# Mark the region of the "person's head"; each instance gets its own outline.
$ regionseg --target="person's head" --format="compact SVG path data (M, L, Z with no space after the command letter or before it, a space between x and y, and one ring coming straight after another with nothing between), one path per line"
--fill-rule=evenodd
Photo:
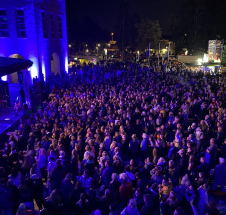
M128 178L128 177L125 173L121 173L119 176L120 179L122 183L123 183L127 182Z
M112 177L111 175L112 181L118 181L118 174L116 173L112 173Z
M225 159L221 157L219 159L219 163L221 164L225 163Z
M16 215L26 215L27 214L26 211L26 207L24 203L21 203L18 208Z
M169 162L169 166L171 169L174 165L174 162L175 161L171 160Z
M75 186L76 189L80 189L82 186L81 182L77 182Z
M210 188L210 186L206 183L202 185L202 189L206 191L207 192Z
M136 198L142 195L141 192L141 191L138 187L135 192L135 196Z
M111 166L111 161L109 160L108 159L105 163L105 167L107 167Z
M201 163L205 163L205 157L201 157L200 160Z
M178 152L178 153L180 156L181 157L185 156L184 155L184 152L181 148Z
M204 176L203 172L199 172L199 178L203 178Z
M97 209L96 211L95 209L94 215L101 215L101 211Z
M145 203L149 203L151 200L150 195L148 194L144 194L143 197L143 199Z
M143 133L142 136L143 139L147 138L147 134L145 133Z
M176 197L176 195L174 191L171 191L169 195L170 200L171 199L175 199Z
M85 170L83 176L84 174L85 178L87 178L91 175L90 174L89 170Z
M210 144L213 145L215 144L215 139L213 138L210 139Z
M53 207L57 207L63 203L63 198L62 200L61 194L59 190L53 190L50 195L50 197L49 195L50 201Z
M136 200L134 199L130 199L129 202L128 207L132 208L136 208L137 206Z
M164 186L168 186L168 182L167 178L164 178L162 181L162 185Z
M69 173L65 176L65 180L70 181L72 181L72 176L74 176L70 173Z
M155 172L155 176L158 177L162 176L161 175L161 170L157 169Z

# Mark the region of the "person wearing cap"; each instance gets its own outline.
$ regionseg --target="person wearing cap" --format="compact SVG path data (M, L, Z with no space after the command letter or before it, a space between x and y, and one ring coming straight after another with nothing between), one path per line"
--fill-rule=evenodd
M183 177L186 173L188 165L188 157L187 157L182 149L180 149L177 153L179 154L180 158L179 162L177 166L178 169L180 174L180 177Z
M222 192L225 192L225 188L226 176L226 166L225 159L220 157L219 159L219 163L221 163L215 167L213 175L213 181L212 190L216 190L217 186L220 185L221 187Z

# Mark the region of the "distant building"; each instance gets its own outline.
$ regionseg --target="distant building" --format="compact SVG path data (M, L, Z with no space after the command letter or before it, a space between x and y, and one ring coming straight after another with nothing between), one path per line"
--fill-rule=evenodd
M42 73L45 79L50 73L60 74L61 71L68 71L68 57L67 36L66 21L65 0L0 0L0 56L7 57L16 57L28 59L33 61L33 65L30 69L30 81L34 77L40 77ZM15 73L7 78L11 82L16 82L17 74Z
M175 57L175 43L170 40L167 36L163 36L163 37L160 41L160 54L159 52L160 57L166 57L167 55L168 49L169 47L169 43L170 45L169 56L171 57ZM151 56L155 55L156 56L158 55L158 51L159 47L155 48L150 48L150 54Z

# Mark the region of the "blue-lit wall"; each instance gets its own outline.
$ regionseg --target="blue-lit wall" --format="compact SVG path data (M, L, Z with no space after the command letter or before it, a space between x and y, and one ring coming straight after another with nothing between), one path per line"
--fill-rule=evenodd
M60 64L60 71L68 71L68 59L67 36L66 19L65 4L65 0L7 0L3 1L0 1L0 9L6 9L7 11L8 24L10 37L9 38L5 37L5 38L0 37L0 56L8 57L13 54L19 54L24 58L33 61L33 65L30 69L31 81L34 76L38 76L39 78L42 72L46 78L51 72L51 58L53 53L55 53L59 56ZM15 9L24 9L24 13L26 30L27 38L18 38L17 33L16 14ZM46 18L48 39L43 37L42 12L46 12ZM55 21L54 24L55 38L53 39L51 35L51 25L50 14L54 14ZM58 16L62 17L62 25L63 39L59 39L59 33Z

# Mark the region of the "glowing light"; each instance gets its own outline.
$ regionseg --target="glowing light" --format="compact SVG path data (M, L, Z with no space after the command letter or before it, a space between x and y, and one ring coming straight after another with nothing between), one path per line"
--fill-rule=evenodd
M208 54L204 54L203 61L204 63L208 63L209 61L209 55Z
M202 65L203 61L200 57L197 61L198 61L198 65Z
M32 81L34 77L35 79L36 75L38 78L38 71L37 67L33 65L30 69L31 80L32 78Z
M77 60L77 58L74 58L74 60Z
M1 78L2 81L7 81L7 75L3 76Z
M70 47L68 48L71 48L71 44L67 45Z
M68 58L66 54L65 59L65 70L67 74L68 72Z
M107 49L104 49L105 55L107 55Z
M86 51L87 52L89 52L88 48Z
M46 80L46 75L45 66L43 62L42 67L42 72L44 80L45 82Z

